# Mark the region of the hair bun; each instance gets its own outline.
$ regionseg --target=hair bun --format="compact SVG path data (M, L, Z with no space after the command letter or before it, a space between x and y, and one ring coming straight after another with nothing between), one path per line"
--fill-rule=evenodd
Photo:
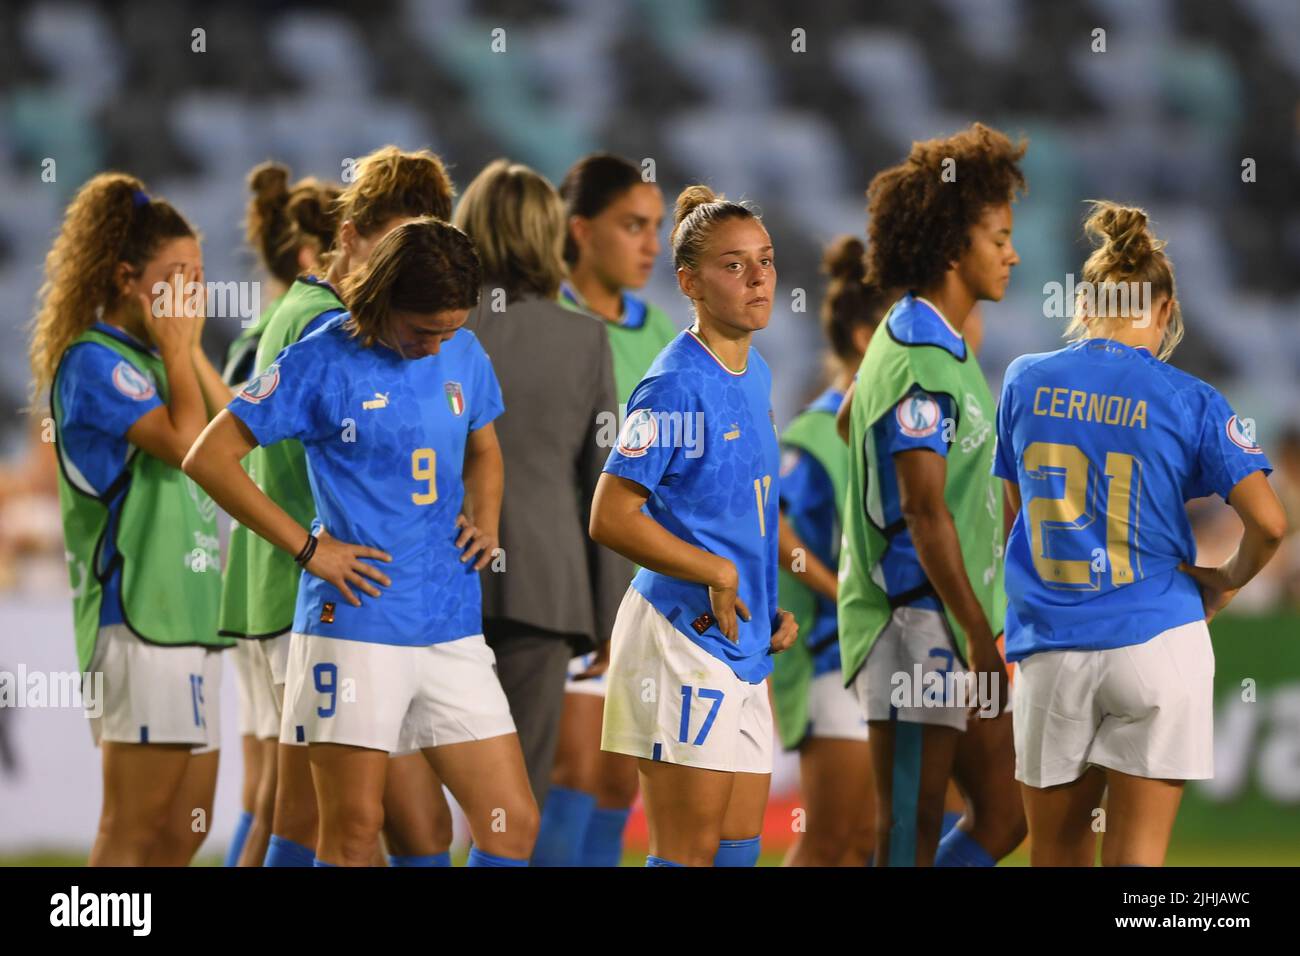
M838 238L828 247L824 255L822 264L823 270L833 280L864 282L866 276L865 243L856 236L846 235Z
M674 224L679 226L688 215L700 206L711 203L725 201L725 196L716 194L707 186L700 184L688 186L681 191L676 200L674 211Z
M270 161L258 165L249 173L248 186L250 191L259 203L266 205L282 202L288 196L289 169L282 164Z
M1107 201L1091 201L1093 209L1085 223L1085 231L1102 243L1098 250L1109 265L1108 271L1131 273L1142 269L1153 254L1163 246L1150 232L1147 215L1144 210Z

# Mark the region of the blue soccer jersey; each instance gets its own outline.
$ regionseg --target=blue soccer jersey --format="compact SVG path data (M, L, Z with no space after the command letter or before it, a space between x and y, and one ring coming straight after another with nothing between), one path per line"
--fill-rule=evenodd
M462 467L468 433L493 421L503 410L500 388L487 355L472 332L462 330L442 344L439 355L410 360L380 344L367 349L347 331L343 314L286 349L227 406L263 445L294 437L304 444L317 516L312 530L323 526L335 539L382 549L392 556L392 563L374 562L392 581L376 600L353 588L362 606L352 607L333 585L304 571L299 589L293 628L295 632L387 644L431 645L482 632L480 584L471 562L462 563L455 542L464 493Z
M885 591L896 604L940 611L941 605L923 570L902 512L898 480L892 456L907 451L927 449L946 458L955 430L944 426L944 422L956 420L951 396L926 392L916 385L895 406L892 414L885 414L873 424L869 439L875 443L877 461L881 463L876 490L868 489L867 504L869 516L888 540L879 566ZM966 342L929 301L907 294L892 308L886 320L889 330L897 340L910 345L926 344L944 348L960 359L966 357Z
M1253 437L1253 426L1240 420L1215 388L1137 349L1106 339L1089 339L1054 352L1022 356L1008 367L999 406L994 474L1017 483L1023 500L1009 539L1006 564L1008 658L1015 661L1040 651L1113 648L1143 643L1164 630L1204 618L1203 604L1196 582L1176 569L1180 562L1194 563L1196 547L1184 506L1188 500L1214 493L1224 498L1248 474L1272 469Z
M798 448L790 448L783 457L780 478L780 508L805 544L820 561L834 572L838 567L841 533L838 506L831 477L813 454ZM813 621L808 633L799 635L813 657L814 677L840 669L836 602L820 594L814 594L815 602ZM808 411L836 414L843 401L844 393L830 387L809 405Z
M779 451L770 398L772 376L757 350L751 347L745 371L730 371L694 333L680 332L661 352L630 397L628 415L618 441L603 470L635 482L651 492L644 511L680 539L733 562L739 574L739 598L750 609L752 621L738 619L738 642L727 640L713 620L707 587L641 568L631 583L680 633L729 666L740 679L757 684L771 672L770 643L777 611Z
M58 378L59 398L62 420L58 422L59 441L58 450L67 479L86 494L102 497L126 471L131 449L126 433L142 416L163 404L157 382L105 345L88 341L71 345L61 361ZM115 536L111 534L104 537L104 553L99 556L99 567L112 569L103 589L99 626L125 623L119 601L121 565L113 559L117 556ZM92 328L146 354L154 351L119 328L97 321ZM115 528L126 496L118 494L106 504L110 511L110 525Z

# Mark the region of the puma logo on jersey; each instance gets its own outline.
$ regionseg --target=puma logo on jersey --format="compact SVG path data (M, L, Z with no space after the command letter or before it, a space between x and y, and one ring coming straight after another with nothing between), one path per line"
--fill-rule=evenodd
M740 431L738 423L733 422L731 424L733 429L723 434L724 440L728 441L736 439L740 437Z
M376 392L373 399L364 401L362 405L364 410L373 410L387 407L389 393L380 393Z

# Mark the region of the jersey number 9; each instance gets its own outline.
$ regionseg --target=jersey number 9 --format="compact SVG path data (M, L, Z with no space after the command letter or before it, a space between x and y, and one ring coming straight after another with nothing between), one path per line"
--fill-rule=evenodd
M1024 464L1030 481L1044 481L1064 476L1063 495L1054 497L1035 496L1026 503L1032 561L1045 587L1067 590L1100 590L1102 572L1089 559L1059 559L1048 556L1050 537L1056 534L1093 534L1101 479L1082 450L1073 444L1034 442L1025 449ZM1135 578L1129 538L1130 527L1137 531L1141 488L1141 462L1132 455L1108 451L1105 462L1106 496L1105 552L1113 586L1129 585L1141 576L1140 567Z
M436 453L433 449L424 448L413 451L411 457L412 477L417 480L427 482L427 491L411 492L411 498L415 505L427 505L437 501L436 480Z

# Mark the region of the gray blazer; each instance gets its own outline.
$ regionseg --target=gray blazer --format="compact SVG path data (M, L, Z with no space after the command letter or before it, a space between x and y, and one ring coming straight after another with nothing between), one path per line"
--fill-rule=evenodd
M505 412L495 422L504 460L505 478L499 541L504 551L505 571L481 571L484 620L505 619L568 636L580 653L610 638L617 609L634 573L632 563L591 540L587 532L592 496L610 448L597 446L599 411L618 412L608 334L599 319L567 309L553 301L527 296L509 304L503 312L492 312L492 290L485 288L465 327L476 335L491 359L503 394Z

